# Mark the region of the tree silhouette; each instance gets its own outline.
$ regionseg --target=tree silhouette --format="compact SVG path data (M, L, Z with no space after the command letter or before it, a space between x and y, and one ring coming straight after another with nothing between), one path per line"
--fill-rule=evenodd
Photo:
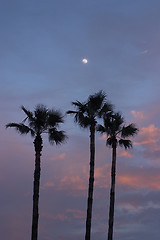
M80 127L85 128L89 128L90 130L90 167L89 182L88 195L87 210L86 227L85 240L90 240L91 230L92 207L93 197L94 177L95 152L95 130L97 123L97 118L102 118L103 114L112 111L113 106L108 102L106 100L106 95L104 92L100 91L99 92L89 96L88 100L86 102L82 102L76 101L77 102L72 102L73 105L76 109L76 111L68 111L67 114L74 114L74 118L75 122L79 124Z
M38 236L38 227L39 209L38 204L39 206L39 193L40 179L41 165L40 167L41 154L43 146L42 139L42 135L43 133L47 133L50 144L60 144L64 142L66 138L65 132L63 131L58 131L57 128L59 128L59 123L63 123L63 119L62 114L58 111L53 110L49 110L43 105L37 105L34 111L35 112L32 112L28 110L23 106L21 108L26 115L26 118L20 123L10 123L6 125L6 128L11 127L15 128L20 134L26 134L30 133L32 137L34 137L35 159L34 183L33 188L33 202L32 225L32 229L31 240L37 240ZM23 124L28 121L28 125Z
M115 194L115 186L116 166L116 154L117 146L123 147L127 149L132 147L132 143L130 139L127 139L134 135L138 133L138 129L133 123L126 126L124 124L124 120L120 113L115 113L117 114L109 114L104 116L104 126L100 125L97 126L97 131L98 131L102 134L106 133L107 137L106 144L112 147L112 158L111 175L111 179L110 200L109 217L108 236L108 240L112 240L113 236L113 232L114 214Z

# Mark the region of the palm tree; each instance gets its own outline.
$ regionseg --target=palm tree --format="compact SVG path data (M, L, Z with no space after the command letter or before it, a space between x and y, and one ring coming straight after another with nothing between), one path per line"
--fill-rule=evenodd
M95 131L97 123L97 118L102 118L103 114L112 111L112 105L106 101L106 96L104 92L100 91L99 92L89 96L88 100L86 102L82 102L82 103L78 101L72 103L76 109L76 111L68 111L67 114L74 114L74 120L83 128L89 128L90 130L90 167L89 184L88 193L87 212L86 227L85 240L90 240L91 230L92 207L93 197L94 176L95 153Z
M32 225L32 231L31 240L37 240L38 236L38 227L39 209L38 205L39 201L39 196L40 174L41 169L40 165L40 161L43 144L42 141L42 133L47 133L48 135L49 142L52 144L60 144L64 142L66 138L65 132L63 131L58 131L57 128L58 128L60 123L63 123L63 118L60 112L58 111L53 110L49 110L43 105L37 105L34 111L35 112L32 112L28 110L23 106L21 108L26 115L26 118L20 123L10 123L6 125L6 128L11 127L15 128L20 134L26 134L30 133L32 137L34 137L35 159L34 183L33 190L33 202ZM27 121L28 121L28 125L23 124Z
M117 113L113 115L112 114L105 116L104 117L104 126L100 125L97 126L97 131L98 131L102 134L106 133L107 137L106 144L112 147L112 160L111 175L111 179L110 200L109 217L108 236L108 240L112 240L113 236L113 232L114 214L115 193L115 186L116 166L116 154L117 146L123 147L126 149L128 149L132 147L132 143L130 139L127 139L134 135L138 133L138 128L133 123L126 126L124 124L124 120L120 113Z

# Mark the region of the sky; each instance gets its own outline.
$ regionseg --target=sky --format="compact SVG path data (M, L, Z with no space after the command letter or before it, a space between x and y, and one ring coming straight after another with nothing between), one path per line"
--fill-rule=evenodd
M65 123L60 126L60 130L65 130L68 136L67 142L60 146L49 146L47 136L43 135L43 145L41 179L40 196L39 240L84 240L87 200L89 165L89 131L81 129L73 120L73 116L66 116L66 111L73 109L71 102L76 100L83 101L87 100L88 96L102 90L106 92L108 101L115 105L115 110L122 113L127 123L136 123L140 131L138 135L132 139L134 148L128 151L118 148L116 183L116 192L114 234L114 240L158 240L160 233L159 223L160 217L160 107L160 79L160 45L160 17L159 13L160 5L159 0L78 0L27 0L0 0L0 81L1 85L0 90L0 188L1 192L0 201L0 238L4 240L29 240L31 233L32 198L34 163L34 154L33 139L29 136L22 136L17 134L14 129L5 129L6 124L12 122L21 122L25 116L21 109L21 105L32 111L37 104L43 104L50 108L60 110L65 116ZM91 240L102 240L107 239L111 157L111 149L106 147L104 138L97 133L96 138L95 184L94 191L92 229ZM88 60L87 65L82 62L83 58Z

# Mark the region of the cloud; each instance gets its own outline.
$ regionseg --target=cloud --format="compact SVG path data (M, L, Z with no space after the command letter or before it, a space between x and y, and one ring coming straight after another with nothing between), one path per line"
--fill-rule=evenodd
M53 161L57 160L61 160L65 159L66 155L66 153L62 153L60 154L55 155L49 159Z
M153 124L151 124L147 127L143 127L140 131L138 135L138 136L137 140L139 141L134 142L134 145L143 145L152 143L156 143L160 138L160 129L155 127L155 125Z
M62 178L61 178L59 187L60 189L65 188L67 187L68 189L75 190L86 190L87 188L87 183L84 178L85 177L78 176L79 175L75 176L65 176Z
M143 50L145 51L140 52L141 55L147 54L149 51L148 49Z
M108 184L109 180L108 182L110 175L110 166L111 168L110 164L105 164L103 167L95 168L95 186L97 186L99 188L108 188L109 185Z
M66 212L72 215L72 218L79 219L84 219L86 216L86 211L84 211L77 209L67 209Z
M85 219L86 215L86 211L78 209L69 209L71 208L64 210L64 212L62 213L53 214L53 213L44 212L40 215L45 218L50 219L57 221L63 222L70 221L73 219Z
M130 152L126 151L118 151L118 156L127 158L131 158L133 156Z
M120 203L118 207L122 208L120 209L122 210L126 210L132 213L134 212L138 213L136 212L141 212L143 211L151 208L156 209L160 209L160 204L152 203L154 202L150 201L148 202L144 205L141 205L133 204L133 202L131 203Z
M157 190L160 190L160 177L158 171L156 173L155 169L150 170L145 168L141 168L141 166L138 168L134 168L134 171L132 168L132 172L130 171L127 173L121 173L117 175L117 184L119 187L122 186L131 187L139 189Z
M50 187L55 187L55 183L51 181L49 181L45 183L41 186L41 189L44 189Z
M101 135L99 138L98 136L98 140L106 140L107 139L107 135L105 134Z
M129 191L132 189L130 188L137 189L160 190L160 180L159 169L154 167L147 167L140 164L137 166L130 166L128 163L118 162L117 163L116 183L118 188L129 187ZM109 188L110 186L111 164L106 164L101 167L95 169L95 185L97 189Z
M143 112L140 112L133 110L132 109L131 113L134 117L135 118L138 120L144 120L146 117Z
M150 159L150 163L152 159L153 160L159 161L160 159L160 128L156 127L155 124L150 124L146 127L142 127L139 132L137 136L136 135L135 140L133 143L135 147L135 153L139 154L139 156L141 156L146 159Z

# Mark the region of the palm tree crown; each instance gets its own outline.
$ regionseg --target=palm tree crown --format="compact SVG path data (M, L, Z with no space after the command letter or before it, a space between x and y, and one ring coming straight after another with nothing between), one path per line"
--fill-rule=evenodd
M57 143L55 144L60 144L65 141L66 137L65 132L63 131L58 131L57 129L59 126L59 124L64 122L62 114L58 111L53 110L49 110L43 105L37 105L34 111L35 112L32 112L28 110L23 106L21 108L24 112L26 114L26 118L20 123L10 123L6 125L6 128L10 127L14 127L20 134L26 134L30 133L33 138L37 135L41 135L43 133L48 133L48 138L50 143L52 144ZM23 124L27 121L28 121L28 125Z
M125 139L128 138L137 134L138 130L138 128L132 123L126 126L124 124L124 119L119 112L114 114L109 114L104 117L104 126L100 125L97 126L97 131L98 131L102 134L106 133L107 137L106 145L112 146L116 141L116 148L118 144L119 145L125 147L125 149L130 148L132 147L132 143L130 139Z
M79 102L81 101L72 102L72 105L74 105L76 109L76 111L71 111L73 110L67 111L67 114L74 114L74 119L80 126L81 127L85 128L89 127L93 124L94 125L96 125L97 121L96 117L100 118L104 115L103 114L110 112L113 110L113 105L106 101L106 95L103 91L99 91L99 92L89 96L89 97L86 102Z

